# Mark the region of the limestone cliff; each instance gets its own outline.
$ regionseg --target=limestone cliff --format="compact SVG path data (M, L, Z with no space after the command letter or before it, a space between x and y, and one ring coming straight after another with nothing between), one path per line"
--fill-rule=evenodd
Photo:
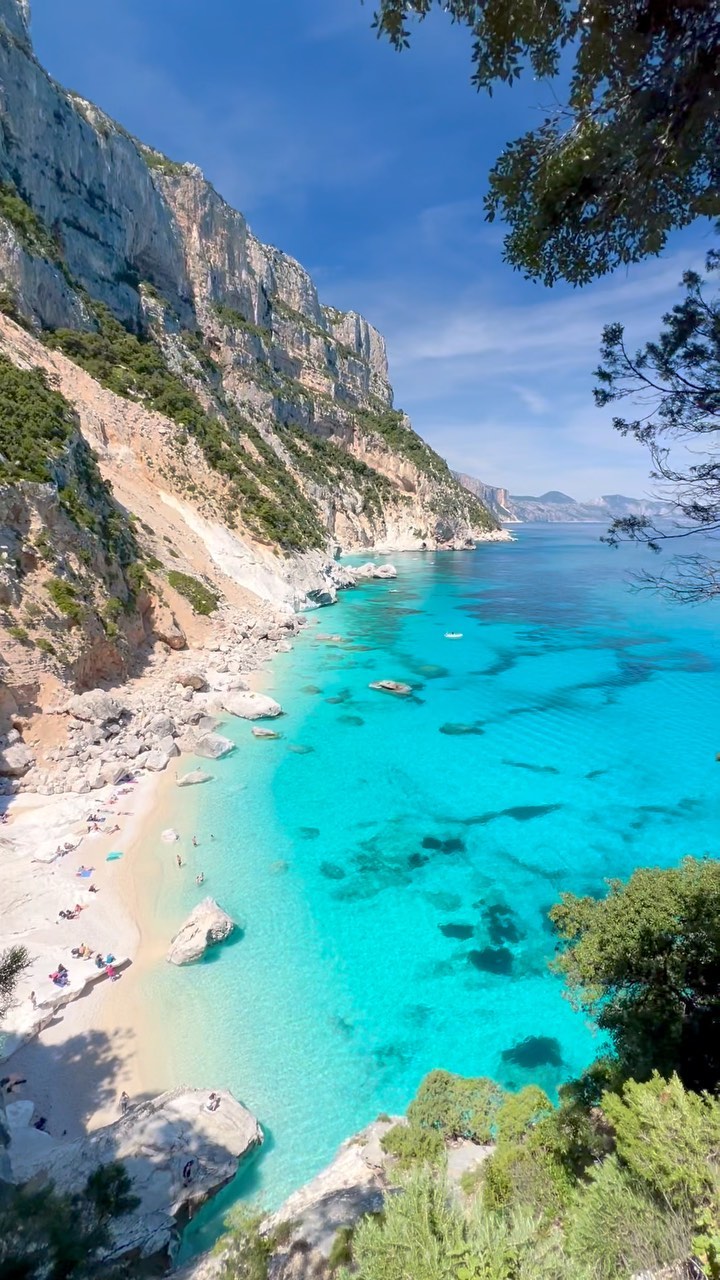
M0 651L5 664L0 675L32 707L46 674L81 688L125 674L157 639L177 649L219 604L248 606L260 599L285 610L332 601L345 573L336 563L338 552L472 546L477 539L503 537L494 516L458 482L394 407L383 338L362 316L321 304L310 276L294 259L261 242L192 164L179 164L148 148L94 106L55 84L31 51L26 0L0 0ZM39 427L46 397L63 397L50 416L72 420L72 432L58 425L59 438ZM14 706L0 688L0 713Z
M21 0L0 0L0 79L3 89L0 141L0 271L6 311L41 332L56 331L56 345L112 389L157 407L175 422L175 444L180 454L189 434L217 475L225 521L268 544L286 549L435 546L484 535L495 528L496 521L456 483L443 461L416 436L405 416L393 410L384 340L362 316L321 305L311 277L294 259L259 241L193 165L176 163L141 144L97 108L55 85L33 58ZM136 369L134 379L119 376L126 361L112 318L150 345L165 369ZM177 384L204 410L215 429L199 421Z

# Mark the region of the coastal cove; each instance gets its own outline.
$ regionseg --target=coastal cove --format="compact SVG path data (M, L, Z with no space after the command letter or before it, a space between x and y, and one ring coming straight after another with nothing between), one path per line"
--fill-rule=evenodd
M546 969L554 944L545 913L562 891L598 894L606 877L626 877L636 865L671 865L685 854L714 854L718 821L715 754L720 692L711 610L683 611L627 589L627 570L643 566L638 551L602 547L598 528L519 528L516 542L463 553L394 555L399 578L345 593L333 610L316 612L290 652L276 656L263 685L287 712L274 724L279 740L256 740L246 722L223 725L238 750L212 766L213 781L171 800L186 867L178 873L171 848L151 903L153 919L139 967L140 1019L151 1039L153 1079L141 1081L145 1089L183 1084L229 1088L259 1119L268 1137L261 1156L189 1227L183 1249L193 1253L217 1237L224 1213L240 1195L272 1208L330 1159L339 1143L380 1113L403 1110L424 1073L437 1065L471 1075L490 1074L510 1088L536 1082L551 1091L597 1055L598 1039L562 997L562 985ZM207 892L242 925L233 941L190 969L165 964L160 941ZM383 677L412 683L415 694L403 700L367 687Z

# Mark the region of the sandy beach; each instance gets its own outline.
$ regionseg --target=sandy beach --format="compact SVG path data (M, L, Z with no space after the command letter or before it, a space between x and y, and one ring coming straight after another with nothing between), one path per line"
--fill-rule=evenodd
M165 1082L140 1072L140 1044L143 1064L154 1062L152 1026L143 1024L141 967L161 954L164 938L151 926L163 879L162 850L174 869L174 854L158 840L163 821L173 808L169 797L177 791L174 773L144 777L131 788L109 788L90 797L41 797L28 794L15 798L0 838L25 854L16 856L6 870L3 899L7 907L4 943L23 942L31 956L31 966L18 984L16 1005L8 1021L11 1025L32 1009L31 990L39 1009L58 994L47 973L64 962L76 987L92 975L93 960L70 960L70 950L83 944L128 963L116 982L103 978L56 1011L43 1031L14 1052L3 1067L3 1073L27 1081L13 1089L11 1100L32 1099L52 1135L74 1137L117 1118L119 1093L125 1088L133 1097L158 1092ZM86 834L75 849L50 864L32 862L32 847L42 832L61 843L68 833L81 830L90 812L113 814L120 831ZM57 911L77 905L83 908L74 920L59 919ZM87 881L76 875L79 865L94 868ZM107 862L108 853L120 850L124 857ZM26 928L19 927L24 915Z

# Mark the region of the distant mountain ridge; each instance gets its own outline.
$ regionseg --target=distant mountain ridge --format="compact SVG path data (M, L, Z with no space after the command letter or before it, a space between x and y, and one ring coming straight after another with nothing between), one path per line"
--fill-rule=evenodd
M604 523L623 516L637 515L661 518L673 514L672 504L652 499L627 497L619 494L605 495L581 503L560 491L549 491L539 496L523 495L511 495L507 489L491 486L467 474L455 472L455 478L481 501L500 521L522 523Z

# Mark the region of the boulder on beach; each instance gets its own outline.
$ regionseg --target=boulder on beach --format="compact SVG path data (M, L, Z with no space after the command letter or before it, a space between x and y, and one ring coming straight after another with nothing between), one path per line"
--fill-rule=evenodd
M246 681L239 674L231 672L222 672L215 670L209 670L207 676L207 684L210 689L216 692L220 692L242 690L247 690L248 686Z
M154 749L149 752L145 758L144 764L147 769L153 772L163 772L167 767L171 758L170 754L159 749Z
M202 673L194 669L188 669L180 672L177 676L177 682L187 688L197 691L203 690L208 686L205 678Z
M35 758L32 752L25 744L19 742L8 746L0 750L0 775L8 777L21 777L34 763Z
M132 1192L140 1201L132 1211L110 1221L110 1243L103 1247L98 1259L107 1263L130 1257L133 1261L154 1259L165 1269L177 1251L183 1226L199 1207L233 1179L243 1158L263 1142L263 1133L255 1117L227 1091L216 1090L217 1107L208 1112L209 1090L179 1088L133 1106L113 1123L72 1142L50 1139L41 1145L25 1139L20 1126L12 1129L11 1158L14 1178L23 1182L32 1177L51 1181L59 1195L78 1193L96 1169L119 1160L132 1176ZM37 1131L26 1125L28 1134L37 1136Z
M94 689L75 695L69 699L66 709L74 718L93 724L102 726L120 720L128 711L128 706L101 689Z
M272 730L258 726L254 726L251 731L254 737L264 739L277 739L283 736Z
M221 758L233 750L235 744L227 738L214 732L206 732L196 738L192 747L193 753L204 758L215 759Z
M387 692L401 696L409 696L412 692L412 687L405 683L387 679L369 683L369 688L375 690Z
M178 933L172 938L166 958L171 964L182 965L192 963L201 958L209 948L217 945L229 937L235 927L234 921L218 904L213 898L208 897L196 906L187 918Z
M234 716L252 720L264 718L274 718L282 713L282 708L278 703L268 696L260 693L249 691L235 691L224 693L222 697L222 706L225 712Z
M182 776L177 779L177 786L184 787L202 784L213 779L211 775L199 769L195 769Z

